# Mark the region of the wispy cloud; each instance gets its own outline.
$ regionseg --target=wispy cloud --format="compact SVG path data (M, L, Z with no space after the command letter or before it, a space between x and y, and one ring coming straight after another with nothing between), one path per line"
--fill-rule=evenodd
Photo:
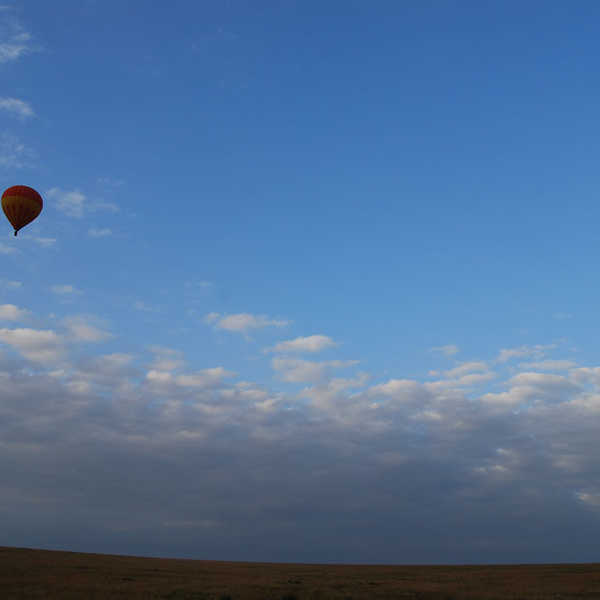
M266 351L278 353L316 353L326 349L339 345L329 337L324 335L319 334L304 337L300 337L290 340L280 342L271 348L267 348Z
M84 293L72 284L57 284L50 287L52 292L58 295L78 295Z
M69 317L63 320L64 325L72 340L84 342L97 342L106 340L113 336L111 333L103 329L91 318L82 316Z
M46 194L47 198L55 201L57 209L68 216L76 218L81 218L84 213L86 201L86 196L80 191L76 189L69 191L65 191L59 188L55 187L47 191Z
M552 315L553 319L560 320L567 320L573 318L573 316L571 313L561 312L557 312Z
M473 361L469 362L463 363L452 369L448 370L444 372L445 376L453 378L456 377L460 377L465 375L468 373L486 371L488 370L488 366L485 362L481 361Z
M316 362L292 358L273 358L271 362L272 367L280 376L285 381L299 383L318 383L326 379L333 369L346 368L358 364L357 360L336 360Z
M162 372L171 372L184 366L183 353L179 350L161 346L154 345L149 348L154 355L154 358L151 364L151 370Z
M17 249L2 242L0 242L0 254L8 255L17 253Z
M121 187L125 183L123 179L108 177L98 177L96 182L100 185L108 187Z
M499 363L504 363L516 358L526 357L541 358L545 355L548 350L556 348L557 344L549 344L545 345L539 345L529 346L525 345L515 348L505 349L501 349L495 361Z
M70 190L65 190L55 186L46 192L46 196L51 200L55 201L57 209L66 215L75 218L82 218L86 213L102 211L106 211L114 213L119 212L119 208L115 203L98 200L90 200L86 194L77 188ZM109 235L110 229L92 229L88 231L89 235L98 237L105 235Z
M32 238L34 242L38 244L43 247L49 247L55 244L57 240L55 239L57 238L41 237L37 236Z
M518 367L521 369L550 371L559 371L566 370L576 367L576 362L569 360L543 360L545 361L531 362L525 362L519 363Z
M109 228L91 228L87 231L89 236L94 238L98 238L110 236L112 235L112 230Z
M11 168L23 168L31 166L35 157L35 153L29 148L17 137L8 133L2 133L0 136L0 167Z
M134 309L139 311L146 312L158 312L159 310L158 308L145 302L140 300L136 300L133 304Z
M0 49L0 63L5 63L18 60L21 57L37 49L33 44L32 35L22 27L18 20L14 16L12 7L4 7L7 9L0 11Z
M21 281L11 280L0 279L0 289L5 290L17 290L22 288L23 284Z
M459 352L459 347L455 345L451 344L442 346L434 347L429 350L432 352L438 352L443 354L446 356L453 356Z
M260 329L271 326L278 327L283 327L289 324L291 321L270 318L265 315L254 315L247 313L241 313L229 315L222 315L218 313L208 313L204 319L206 323L213 324L218 329L241 333L246 333L251 330Z
M29 103L19 99L8 97L0 97L0 110L6 111L22 119L30 118L36 115Z

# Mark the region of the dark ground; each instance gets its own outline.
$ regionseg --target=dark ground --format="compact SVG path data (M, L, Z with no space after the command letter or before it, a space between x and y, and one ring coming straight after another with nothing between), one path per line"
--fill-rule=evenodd
M420 599L424 600L493 599L600 599L600 563L591 564L446 566L336 565L226 562L133 557L0 547L0 599L91 599L256 600L299 600Z

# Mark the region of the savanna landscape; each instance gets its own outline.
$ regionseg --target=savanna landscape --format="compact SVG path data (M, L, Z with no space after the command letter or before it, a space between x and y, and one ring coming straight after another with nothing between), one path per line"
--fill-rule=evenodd
M415 565L362 565L231 562L136 557L0 547L0 597L4 600L51 598L61 600L116 598L121 599L223 600L314 600L405 599L437 600L466 599L583 599L600 598L600 563L576 564L484 565L439 566Z

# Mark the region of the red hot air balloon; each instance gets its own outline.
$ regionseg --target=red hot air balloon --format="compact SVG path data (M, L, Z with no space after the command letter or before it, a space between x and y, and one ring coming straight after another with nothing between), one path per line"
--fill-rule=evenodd
M43 201L41 195L31 187L18 185L10 187L3 192L1 199L2 208L7 218L14 228L14 235L16 236L19 230L34 220L41 212L43 205Z

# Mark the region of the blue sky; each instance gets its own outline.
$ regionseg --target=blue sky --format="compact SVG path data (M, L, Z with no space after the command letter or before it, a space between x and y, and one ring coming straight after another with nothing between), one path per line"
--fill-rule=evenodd
M0 544L237 560L373 562L534 562L598 560L593 548L600 529L599 446L593 424L600 414L597 294L598 218L596 158L599 152L597 3L518 2L260 2L54 2L5 0L0 9L0 182L33 186L44 196L43 214L14 238L8 222L0 239L0 375L5 383L0 403L0 468L8 491L0 503L1 521L10 523Z

